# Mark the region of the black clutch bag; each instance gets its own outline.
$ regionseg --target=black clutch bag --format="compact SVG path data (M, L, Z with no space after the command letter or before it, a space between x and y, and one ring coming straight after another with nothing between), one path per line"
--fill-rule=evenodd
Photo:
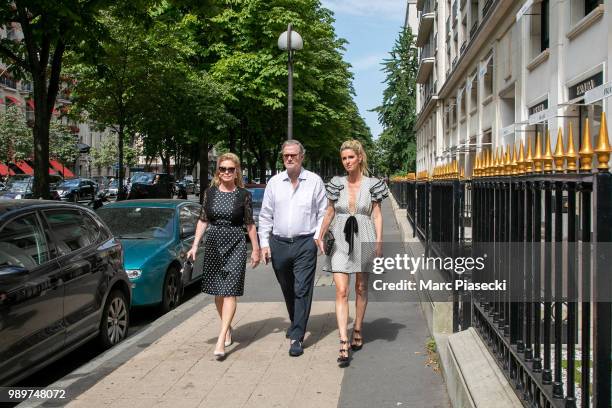
M325 235L324 236L324 253L329 256L331 254L335 241L334 235L331 231L327 231Z

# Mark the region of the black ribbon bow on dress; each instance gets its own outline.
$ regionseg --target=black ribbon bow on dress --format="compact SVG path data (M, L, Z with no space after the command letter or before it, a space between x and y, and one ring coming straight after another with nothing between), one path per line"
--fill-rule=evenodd
M349 243L349 250L348 254L350 255L353 251L354 243L354 235L358 233L358 225L356 217L352 215L348 217L348 218L345 224L343 232L344 232L346 241Z

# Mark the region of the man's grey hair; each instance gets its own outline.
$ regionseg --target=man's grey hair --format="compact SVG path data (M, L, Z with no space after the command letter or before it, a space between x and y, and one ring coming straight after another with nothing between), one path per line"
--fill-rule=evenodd
M303 146L298 140L292 139L284 142L281 149L281 152L283 152L286 146L295 145L297 145L298 146L300 150L300 153L303 157L305 154L305 150Z

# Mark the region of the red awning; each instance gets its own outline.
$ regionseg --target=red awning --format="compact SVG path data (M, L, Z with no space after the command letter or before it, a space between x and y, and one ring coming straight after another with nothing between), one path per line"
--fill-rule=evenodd
M9 102L10 100L10 104L19 105L21 105L21 101L15 97L10 95L6 95L5 97Z
M35 108L35 107L33 99L29 99L27 100L27 104L33 111Z
M19 161L15 162L15 165L26 174L29 175L33 175L34 173L33 169L27 163L23 161Z
M0 163L0 175L3 176L9 175L13 175L15 174L6 164L2 163Z
M59 172L62 173L65 178L74 177L74 175L69 169L69 168L64 166L56 160L50 160L51 167L52 167Z

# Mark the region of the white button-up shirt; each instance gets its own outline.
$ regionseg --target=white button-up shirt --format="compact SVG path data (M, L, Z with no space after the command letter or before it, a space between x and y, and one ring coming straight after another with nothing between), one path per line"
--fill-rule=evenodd
M298 178L298 185L294 188L286 170L272 177L269 181L265 190L261 209L259 215L258 233L261 247L268 247L270 234L291 238L301 235L314 234L314 238L318 238L319 233L327 205L325 191L325 186L321 178L316 174L302 168Z

